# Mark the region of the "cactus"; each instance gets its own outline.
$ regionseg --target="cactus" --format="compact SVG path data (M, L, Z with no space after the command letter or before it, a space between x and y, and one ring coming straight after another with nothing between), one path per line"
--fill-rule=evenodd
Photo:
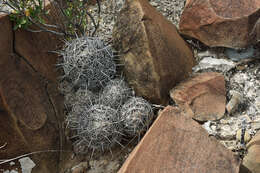
M120 108L128 98L132 95L132 91L131 90L128 86L126 82L122 79L115 79L108 82L108 83L104 89L100 99L102 104L105 105L109 106L116 109L120 109Z
M132 97L122 106L121 113L122 123L124 127L125 132L129 135L131 136L135 136L139 135L143 132L147 130L152 120L153 116L153 111L151 106L147 101L140 97Z
M72 110L75 106L80 105L87 105L85 106L89 107L95 103L97 97L94 93L89 90L85 89L79 89L76 93L74 92L70 92L65 94L65 104L69 109L72 108Z
M120 123L117 111L114 109L110 107L102 105L96 104L98 105L93 105L91 108L87 109L78 117L76 129L77 131L77 137L79 138L75 145L79 148L82 147L88 147L93 150L101 150L103 151L112 147L116 144L120 142L122 134L122 126Z
M82 38L77 38L73 40L66 42L63 51L58 52L63 56L62 62L57 65L62 67L64 72L64 78L70 81L76 87L83 87L83 88L87 87L89 90L96 91L105 86L108 81L113 78L116 72L116 65L113 59L113 51L111 46L106 46L104 42L100 39L96 37L80 37Z

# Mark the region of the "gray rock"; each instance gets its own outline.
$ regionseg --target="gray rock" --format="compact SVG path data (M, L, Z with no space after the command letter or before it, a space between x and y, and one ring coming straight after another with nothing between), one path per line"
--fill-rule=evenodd
M206 57L202 59L198 65L193 68L194 73L195 72L199 72L204 70L213 69L214 69L214 71L226 72L233 68L234 66L235 68L235 63L234 63L231 61L229 61L225 59L221 59L213 58L209 56L210 57Z

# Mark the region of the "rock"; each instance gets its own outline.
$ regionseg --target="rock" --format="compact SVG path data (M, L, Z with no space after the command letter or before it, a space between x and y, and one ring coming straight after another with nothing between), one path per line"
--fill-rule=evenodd
M36 166L34 162L28 157L24 157L24 158L19 159L20 165L21 163L22 172L25 173L31 173L32 169Z
M35 70L48 79L54 81L54 83L57 79L58 75L57 71L56 66L55 67L58 58L58 54L52 53L49 51L54 51L58 49L58 46L61 46L61 41L60 41L58 36L54 34L47 32L37 32L35 33L27 31L22 29L17 29L19 30L14 31L14 35L15 39L14 48L15 53L16 53L27 61L34 69ZM52 16L54 21L58 21L56 13L55 15L48 0L47 3L45 8L50 9L50 13ZM38 31L39 28L34 29Z
M91 160L89 164L90 164L91 168L88 172L89 173L98 173L102 172L107 173L113 173L117 172L120 167L119 161L117 160L110 161L102 159L98 160Z
M234 61L239 61L250 58L254 58L257 53L257 48L252 47L254 46L250 46L247 48L242 50L238 50L229 48L226 48L225 53L227 57Z
M191 117L199 121L217 120L223 117L225 112L226 97L225 84L224 76L219 73L211 72L207 72L209 73L204 73L198 74L194 76L190 79L180 84L171 90L170 93L171 98L183 109L190 114Z
M0 57L5 56L9 56L13 51L13 35L12 24L10 20L9 21L9 16L2 14L4 15L0 15L0 48ZM0 66L2 62L3 61L0 61ZM6 44L7 43L9 44Z
M247 149L248 153L247 154L244 158L242 163L244 167L245 167L252 172L249 173L259 173L260 171L260 132L258 132L247 145ZM240 172L243 173L245 172Z
M235 63L232 62L225 59L221 59L209 57L206 57L202 59L197 66L193 67L193 71L196 72L200 72L206 70L213 69L217 71L223 72L223 73L227 72L233 68L235 67Z
M11 56L10 55L13 51L13 38L12 25L11 21L10 21L8 16L3 14L3 15L0 14L0 49L0 67L4 62L1 60L6 57L7 57ZM1 98L1 93L0 96L0 111L5 109Z
M44 87L44 84L39 77L40 76L34 75L33 71L26 67L26 65L22 63L18 64L18 62L13 62L17 64L12 64L11 60L5 67L1 67L1 73L6 75L1 77L0 82L0 92L2 96L4 104L9 113L19 119L21 123L31 130L36 130L41 128L45 123L47 119L47 115L50 114L51 103L48 102L48 97ZM18 57L8 57L14 61Z
M205 172L216 173L238 173L240 162L234 155L214 138L210 138L205 130L196 122L176 108L168 106L161 113L144 137L130 155L119 171L119 173L134 173L145 172L154 173L152 172L161 173L165 172L178 173Z
M168 91L179 82L188 77L192 70L194 64L194 60L192 52L178 33L175 26L168 21L149 4L147 0L136 0L132 1L128 0L125 5L125 7L121 10L116 23L114 27L113 36L114 47L122 54L121 60L124 65L125 74L130 86L132 86L136 92L137 96L141 96L153 103L162 104L166 104L169 100Z
M46 89L46 84L44 84L41 78L21 60L15 56L10 56L4 66L0 66L1 74L5 74L0 76L0 92L2 96L3 102L7 112L1 113L0 127L0 131L1 140L7 143L5 150L1 150L1 158L7 158L16 157L23 154L36 151L46 151L40 155L33 155L32 160L38 165L34 168L37 173L51 172L50 171L58 170L59 157L61 156L59 152L48 152L47 150L60 150L63 138L62 139L61 123L65 117L58 110L63 109L62 107L58 108L63 102L53 97L54 93L49 93Z
M17 31L15 32L25 33L26 37L16 35L12 29L12 25L7 16L0 16L0 103L0 146L6 143L6 146L0 149L1 159L8 159L32 152L42 151L42 154L34 154L30 155L31 160L36 164L32 171L34 173L59 172L59 162L63 155L59 151L63 150L62 145L66 139L63 138L62 123L64 121L63 106L63 99L57 90L56 82L52 81L56 78L54 73L55 65L55 58L50 60L46 54L42 59L38 59L38 54L35 54L32 64L25 58L17 54L13 45L17 45L16 41L23 37L25 39L34 40L33 44L28 44L26 40L27 47L23 47L34 51L34 45L38 48L51 44L47 38L44 42L35 40L34 34L23 31ZM0 165L9 170L9 162ZM40 69L41 66L49 70L48 72ZM38 46L36 42L42 42ZM50 150L55 150L58 152L48 151ZM35 68L39 66L39 70ZM34 68L31 67L33 63Z
M245 129L244 133L242 129L239 129L236 134L236 141L238 142L245 143L245 144L249 142L251 138L251 137L248 131L246 130Z
M251 35L252 38L257 38L255 40L257 41L255 42L260 42L260 18L259 18L255 25L255 26L251 34Z
M81 162L81 163L77 165L72 168L72 173L87 173L88 166L89 168L88 162Z
M186 2L185 8L182 14L179 27L182 34L195 38L199 40L205 44L212 47L218 47L216 46L235 48L242 48L247 47L251 43L255 42L256 37L249 35L255 35L256 29L256 23L260 16L260 0L242 0L238 1L226 0L221 0L217 1L211 0L190 0Z
M4 111L5 109L2 99L2 96L0 94L0 111Z
M237 109L239 104L242 102L243 96L238 92L234 90L231 90L230 93L232 95L231 98L226 107L227 112L230 114L232 114Z

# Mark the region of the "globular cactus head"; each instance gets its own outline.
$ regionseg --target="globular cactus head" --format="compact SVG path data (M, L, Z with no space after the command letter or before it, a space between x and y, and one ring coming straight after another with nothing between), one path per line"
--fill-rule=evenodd
M116 65L113 59L113 51L111 46L107 46L102 40L96 37L88 37L84 36L86 37L77 38L73 40L66 42L64 49L60 53L63 59L59 66L63 67L64 74L63 78L64 78L73 83L74 87L81 87L85 88L86 87L90 90L98 90L102 87L112 78L113 78L116 73Z
M108 83L104 89L101 96L100 100L103 105L106 105L116 109L120 109L120 108L129 97L132 96L132 91L128 86L126 82L122 79L115 79L108 82Z
M122 121L124 128L124 130L128 135L133 136L137 136L147 130L152 120L154 114L151 106L146 100L140 97L132 97L122 106L121 111L121 115Z
M112 147L116 144L120 142L122 135L122 126L120 123L118 113L116 110L110 107L102 105L96 104L98 105L94 105L88 109L87 109L80 115L78 119L77 130L78 141L75 144L77 148L84 148L82 151L86 150L85 148L90 148L88 149L103 151Z
M97 98L96 94L91 91L87 89L79 89L75 92L77 93L71 92L65 94L65 104L67 108L72 109L76 106L80 105L84 105L88 107L89 107L94 104L95 104Z

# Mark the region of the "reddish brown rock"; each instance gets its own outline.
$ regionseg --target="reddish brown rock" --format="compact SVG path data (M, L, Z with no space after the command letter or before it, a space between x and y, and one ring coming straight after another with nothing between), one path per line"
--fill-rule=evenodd
M1 111L5 110L3 102L1 97L2 97L0 94L0 111Z
M255 39L255 41L259 43L260 41L260 18L259 18L255 25L255 26L251 34L252 39L256 38Z
M246 155L243 160L243 166L252 172L249 173L259 173L260 171L260 132L258 132L247 145L247 149L248 153ZM240 172L243 173L247 173L245 172Z
M161 113L144 137L130 155L120 170L119 173L170 173L238 173L240 161L227 149L214 138L210 138L205 130L197 123L189 117L185 115L176 108L168 106Z
M46 78L53 81L56 81L58 76L57 70L55 65L57 61L58 55L49 51L54 51L58 49L61 45L61 41L62 37L48 32L38 32L34 33L21 29L19 29L14 32L15 41L14 45L14 49L16 53L24 58L29 63L30 63L33 68ZM60 21L59 17L62 17L55 12L57 12L49 2L50 1L46 1L47 5L46 6L47 9L50 9L50 14L52 18L50 23L57 22L53 24L60 23L61 19ZM39 30L39 28L32 26L35 30Z
M5 74L0 76L0 93L2 97L4 106L7 112L3 113L0 123L0 131L1 141L8 143L4 150L0 150L1 158L9 158L18 156L29 152L49 150L60 150L62 133L60 133L62 129L60 125L64 118L63 114L59 114L58 109L62 109L61 105L62 101L54 98L50 98L52 94L48 93L46 88L47 84L23 61L14 55L7 58L4 66L0 66L0 74ZM36 169L42 173L52 170L58 169L59 156L59 152L54 153L52 152L48 152L36 156L32 156L33 160L37 165Z
M28 31L22 30L18 30L16 31L15 32L15 49L16 53L17 53L28 61L34 68L36 70L40 73L45 77L53 81L56 81L58 76L57 75L57 71L55 65L57 61L58 55L53 53L48 52L53 51L57 49L57 44L58 46L59 41L57 41L58 38L54 35L46 32L34 33Z
M186 112L190 114L193 118L199 121L215 120L219 119L224 116L225 111L226 99L226 93L224 76L222 74L213 72L205 73L196 75L172 89L170 93L171 98Z
M124 69L126 77L129 83L135 90L137 95L145 98L149 100L153 103L162 104L166 104L169 99L168 93L170 89L183 79L187 78L192 70L192 66L194 65L194 60L192 52L178 33L175 26L161 15L155 8L151 6L147 0L130 0L126 2L126 6L121 10L113 32L114 46L121 54L121 60L124 65Z
M0 14L0 47L0 65L1 63L1 57L6 55L9 56L13 51L13 37L12 24L10 20L9 21L9 16Z
M4 144L4 147L0 149L0 159L10 159L31 152L46 151L40 154L34 154L29 157L36 163L36 167L33 168L33 172L41 173L52 172L58 172L60 159L62 159L60 152L63 148L64 140L62 127L62 123L64 119L63 108L63 99L58 93L55 82L48 80L48 76L43 75L39 69L35 71L25 58L17 55L13 50L13 36L12 25L7 16L1 16L0 19L0 100L0 147ZM55 69L53 61L53 64L49 63L44 64L46 69ZM8 163L0 165L0 167L9 169L10 165ZM30 45L27 49L34 49L34 45ZM36 63L40 64L43 62L39 59ZM46 150L57 150L57 152L50 152ZM50 44L47 42L42 42L43 45ZM49 76L54 76L53 74Z
M4 59L7 57L9 57L13 52L13 37L12 24L7 15L0 15L0 50L0 66L4 63L3 60ZM0 94L0 111L5 109Z
M252 32L256 23L260 16L260 0L238 0L234 1L230 0L190 0L186 2L185 8L182 14L179 27L181 33L197 39L209 46L219 46L235 48L243 48L247 46L251 43L255 41L255 37L253 38L249 36Z

